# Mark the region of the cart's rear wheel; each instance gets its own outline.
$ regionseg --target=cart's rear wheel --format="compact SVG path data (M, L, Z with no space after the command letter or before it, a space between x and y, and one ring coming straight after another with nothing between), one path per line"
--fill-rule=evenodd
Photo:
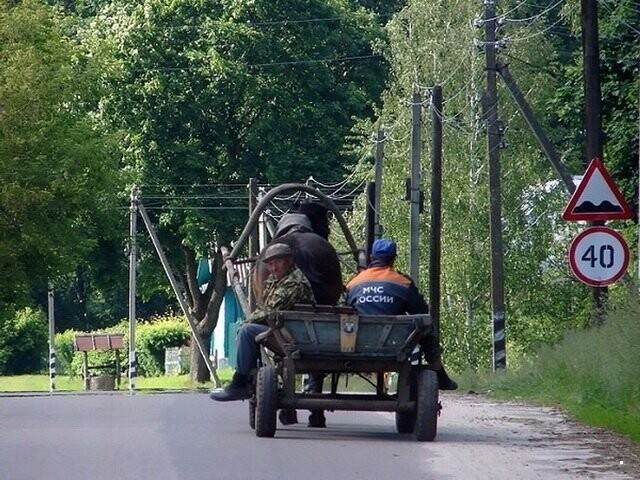
M256 401L255 397L249 400L249 424L251 429L255 430L256 416Z
M438 384L437 375L433 370L424 369L418 373L417 392L417 404L415 426L414 432L416 440L421 441L433 441L436 435L437 429L438 405Z
M409 434L414 432L415 423L416 419L416 415L415 411L401 411L403 412L396 411L395 415L396 425L397 432L401 434Z
M275 436L277 417L277 401L278 379L275 367L268 365L260 368L258 372L256 388L255 432L257 437L271 437Z
M416 401L417 381L417 376L415 371L411 370L405 370L400 373L397 381L398 395L399 397L403 394L415 402ZM396 429L399 434L409 434L414 433L416 417L416 406L410 411L395 411Z

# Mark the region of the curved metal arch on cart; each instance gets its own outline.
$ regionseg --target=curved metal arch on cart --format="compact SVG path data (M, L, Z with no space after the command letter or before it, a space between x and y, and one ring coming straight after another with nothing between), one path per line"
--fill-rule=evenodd
M345 238L350 248L354 259L357 264L362 261L362 256L363 250L358 248L346 222L342 214L331 198L330 198L315 188L305 184L290 183L281 185L270 190L261 200L256 206L240 236L227 258L232 261L238 258L239 253L247 241L252 231L256 226L260 216L275 197L285 192L292 191L301 191L309 194L321 201L324 206L334 214L341 228Z

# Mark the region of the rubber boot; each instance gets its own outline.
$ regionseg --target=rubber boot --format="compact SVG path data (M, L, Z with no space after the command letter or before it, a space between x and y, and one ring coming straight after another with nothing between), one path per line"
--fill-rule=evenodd
M310 413L311 413L308 419L308 427L315 428L326 428L326 418L323 410L318 409L316 410L311 410ZM309 379L307 391L310 393L322 393L322 388L323 384L324 376L323 374L309 374Z
M294 424L298 424L297 411L294 409L281 409L278 416L280 423L285 426Z
M440 390L456 390L458 387L457 383L449 377L444 368L444 367L439 368L441 369L435 370L437 375L438 381L438 385Z
M217 401L234 401L247 399L251 397L251 393L249 387L249 377L246 375L242 375L235 372L230 383L224 390L212 390L210 393L210 398Z

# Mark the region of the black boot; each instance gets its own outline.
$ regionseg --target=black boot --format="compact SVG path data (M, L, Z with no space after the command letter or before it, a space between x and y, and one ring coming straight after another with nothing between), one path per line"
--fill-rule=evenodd
M210 398L217 401L231 401L248 399L252 396L249 387L249 383L248 376L239 374L236 372L233 376L230 384L224 390L212 390L210 393Z
M315 428L326 428L326 418L323 410L311 410L311 414L308 420L308 427Z
M458 387L457 383L449 377L444 368L443 367L435 371L437 375L439 388L441 390L456 390Z
M297 412L295 409L281 409L279 412L278 417L282 425L290 425L298 423Z
M308 420L308 427L315 428L326 428L326 418L323 410L311 410L310 412L311 414ZM312 393L322 393L323 389L322 390L325 374L310 374L307 388L307 392Z

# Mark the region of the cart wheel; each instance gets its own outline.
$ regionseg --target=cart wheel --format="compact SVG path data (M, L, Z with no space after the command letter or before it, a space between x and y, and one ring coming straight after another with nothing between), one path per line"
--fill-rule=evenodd
M416 407L411 411L395 411L396 429L399 434L409 434L414 433L416 417ZM412 370L400 373L398 380L398 394L399 396L407 391L400 392L400 387L409 390L409 394L408 395L411 400L416 401L417 379L417 372ZM409 378L404 378L406 374Z
M249 424L251 429L255 430L256 414L256 402L255 397L249 400Z
M438 384L437 375L433 370L424 369L418 373L418 384L416 417L414 433L417 441L433 441L436 435L437 429L438 403Z
M256 387L256 399L255 432L257 437L273 437L276 431L277 411L278 377L274 366L262 366L258 372Z
M414 432L415 423L416 419L416 415L414 411L409 411L405 412L395 412L396 428L398 433L403 434L409 434Z

